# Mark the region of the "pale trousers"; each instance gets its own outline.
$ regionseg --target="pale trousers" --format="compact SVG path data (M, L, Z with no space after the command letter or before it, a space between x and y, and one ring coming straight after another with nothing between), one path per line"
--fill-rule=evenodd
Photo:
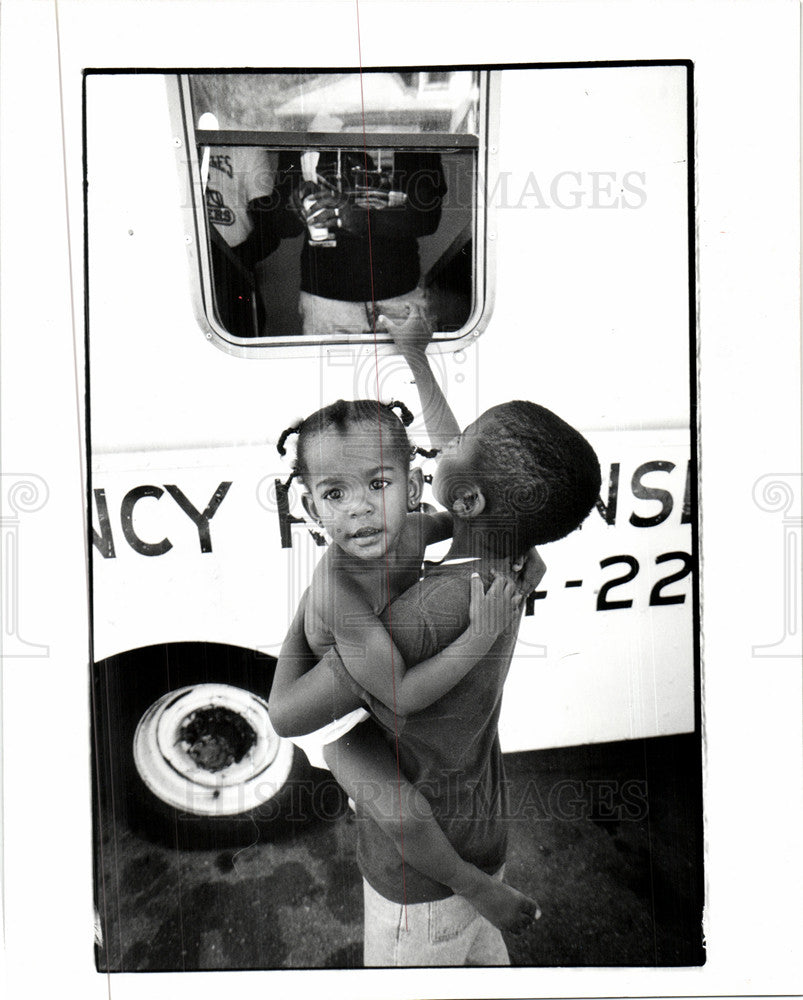
M416 966L510 966L508 952L500 931L486 919L463 897L451 896L446 899L404 906L386 899L363 880L364 894L364 967ZM494 877L501 879L503 873L501 869Z
M374 318L371 302L337 300L325 298L302 291L299 295L299 310L302 320L302 333L306 336L325 336L336 333L369 334L374 332ZM423 289L416 287L408 293L376 302L376 318L383 314L396 321L406 318L407 305L417 305L426 316L427 312L427 296ZM377 331L382 332L382 328L377 325Z

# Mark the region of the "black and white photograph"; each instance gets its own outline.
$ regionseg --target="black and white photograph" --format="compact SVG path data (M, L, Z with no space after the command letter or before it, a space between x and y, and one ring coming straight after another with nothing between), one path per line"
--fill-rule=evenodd
M698 965L704 962L701 767L695 615L695 464L692 460L693 273L690 64L671 64L204 73L93 73L86 75L88 362L91 462L93 660L98 966L101 971L463 965ZM121 166L118 150L133 126L150 155ZM127 326L139 349L121 353Z
M20 822L19 802L43 804L30 776L45 774L61 938L38 949L48 970L19 965L19 996L71 959L86 996L238 995L461 996L754 995L749 962L760 960L769 992L790 992L798 909L776 906L802 879L790 857L801 803L782 798L799 758L799 400L798 242L774 228L762 251L743 231L737 181L725 172L722 80L739 74L716 46L715 18L686 14L663 34L645 18L621 44L599 11L633 11L631 5L337 2L211 4L164 2L112 9L108 3L36 5L35 31L50 44L51 93L36 133L60 158L31 157L31 180L56 206L51 290L36 259L37 293L8 241L24 218L3 179L5 315L30 317L26 383L16 381L2 417L37 438L23 386L40 370L55 465L17 446L4 461L4 842L7 943L36 917L15 862L44 838ZM779 136L776 187L764 193L768 223L798 205L795 128ZM761 947L731 962L738 904L759 918ZM763 123L745 82L737 106L754 131L732 142L757 161ZM789 108L790 54L756 87ZM25 81L6 36L3 108L8 149L10 79ZM32 530L58 517L47 573ZM736 846L762 829L766 839L748 867ZM769 3L774 38L785 35L788 4ZM787 435L768 433L771 408L792 416ZM754 256L773 302L745 279ZM40 736L19 759L26 712ZM766 864L789 875L769 887L754 869ZM573 39L570 8L589 16ZM749 36L753 3L733 30ZM672 5L646 4L665 19Z

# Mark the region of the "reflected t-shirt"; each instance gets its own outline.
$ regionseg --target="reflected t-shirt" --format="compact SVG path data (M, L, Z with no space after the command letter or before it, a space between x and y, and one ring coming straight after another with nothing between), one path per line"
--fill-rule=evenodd
M248 212L249 202L269 196L273 193L277 173L278 154L259 147L213 147L209 160L209 170L206 188L206 207L209 220L230 247L240 246L250 235L254 227Z
M442 200L447 190L440 155L436 153L399 151L385 154L392 157L392 188L405 196L404 208L370 209L372 238L338 230L334 246L312 246L304 239L301 257L301 290L321 297L345 301L377 302L407 293L416 287L421 276L417 238L435 233L440 221ZM316 165L318 173L345 194L353 196L357 175L367 162L363 152L342 152L339 162L334 152L322 151ZM301 154L296 152L282 153L279 160L280 184L284 201L289 197L289 192L302 181ZM403 213L407 231L390 236L379 233L378 215L383 214L389 222L393 213ZM369 155L368 166L375 166Z

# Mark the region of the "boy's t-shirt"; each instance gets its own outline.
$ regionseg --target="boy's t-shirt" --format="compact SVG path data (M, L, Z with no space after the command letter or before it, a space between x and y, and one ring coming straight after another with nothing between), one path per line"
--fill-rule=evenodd
M503 764L498 735L498 722L503 689L516 641L516 632L499 638L486 656L452 689L425 710L406 717L398 728L399 764L404 775L426 797L441 828L462 858L491 874L504 864L507 844L507 806ZM408 666L429 658L453 642L468 627L472 563L426 566L424 578L396 600L382 617ZM419 903L452 896L451 889L420 874L402 861L395 845L372 820L362 815L358 822L357 862L364 877L383 896L396 902ZM362 698L371 710L392 744L395 738L394 716L353 681L334 650L326 654L336 675Z

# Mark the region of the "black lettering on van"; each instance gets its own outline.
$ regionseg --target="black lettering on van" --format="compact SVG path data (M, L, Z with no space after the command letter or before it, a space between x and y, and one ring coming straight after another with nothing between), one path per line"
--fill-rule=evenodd
M634 472L631 483L633 495L639 499L658 501L661 505L661 510L655 514L648 517L643 517L633 512L630 516L630 523L637 527L652 527L660 524L668 518L673 508L673 498L669 491L659 488L645 486L641 481L643 476L655 471L670 472L675 468L674 463L665 461L650 461L639 466Z
M140 554L148 556L156 556L164 554L172 548L172 544L167 537L156 543L151 543L144 541L137 536L133 527L133 513L135 505L140 500L147 497L160 498L164 491L159 486L145 485L131 489L124 497L121 507L121 520L123 532L126 540L133 550Z
M100 530L100 534L92 527L92 541L104 559L115 558L115 550L107 503L104 489L100 488L93 491Z
M209 523L233 483L224 481L220 483L204 511L200 513L184 494L180 488L175 485L165 484L165 489L193 522L198 530L201 553L208 553L212 551L212 546Z

